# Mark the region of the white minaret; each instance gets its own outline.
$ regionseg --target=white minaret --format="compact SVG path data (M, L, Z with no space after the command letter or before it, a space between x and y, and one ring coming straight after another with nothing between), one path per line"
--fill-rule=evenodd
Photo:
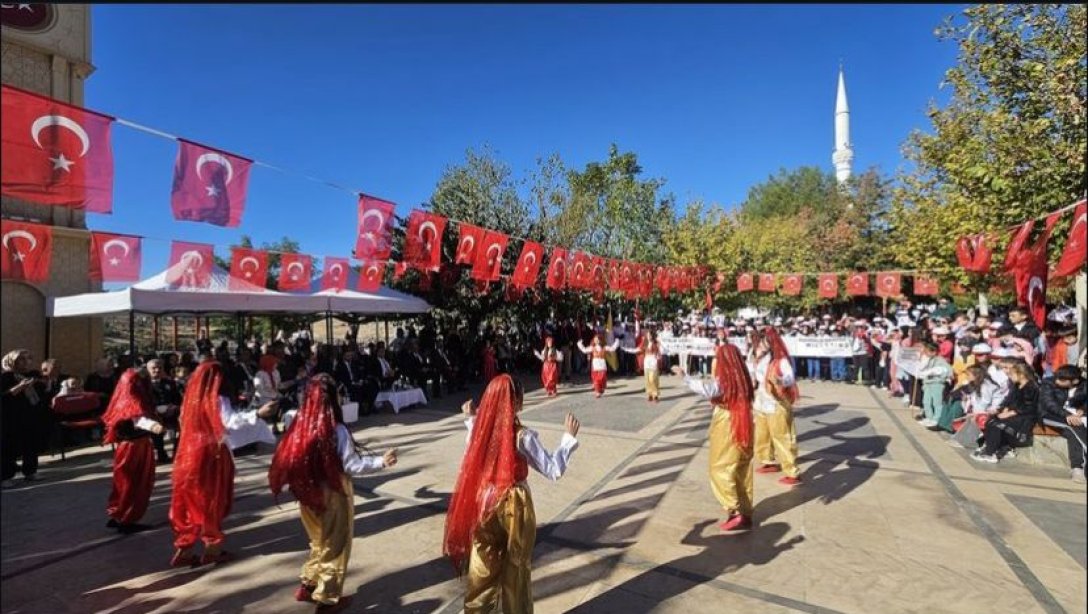
M853 156L853 148L850 140L849 111L847 100L844 77L841 65L840 66L835 111L835 148L832 158L835 168L836 178L841 183L845 182L851 175Z

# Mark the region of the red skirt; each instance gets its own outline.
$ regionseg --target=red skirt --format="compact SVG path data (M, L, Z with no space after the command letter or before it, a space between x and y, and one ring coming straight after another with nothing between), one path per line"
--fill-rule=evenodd
M121 442L116 446L113 468L113 483L107 506L107 515L121 524L132 524L140 520L147 510L155 479L155 455L153 446L149 437L143 437L135 440Z
M541 376L544 388L549 392L555 392L558 384L559 374L558 363L549 361L544 363Z
M591 372L591 380L593 384L594 391L597 393L602 393L605 391L607 383L607 370L596 370Z
M196 468L197 476L186 476L180 487L176 476L170 512L170 520L175 536L175 548L182 549L193 546L200 539L207 545L219 544L223 541L222 522L229 513L232 505L235 469L231 452L225 444L220 444L218 454L208 457L204 466Z

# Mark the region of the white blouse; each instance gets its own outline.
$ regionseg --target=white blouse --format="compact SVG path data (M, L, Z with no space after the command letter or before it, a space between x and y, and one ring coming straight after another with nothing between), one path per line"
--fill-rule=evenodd
M524 457L530 467L550 480L557 481L565 472L568 466L570 457L578 445L577 439L568 433L563 434L560 444L554 453L547 450L542 444L536 431L523 427L517 442L518 452ZM475 418L471 417L464 421L468 432L466 436L466 445L470 440Z
M281 383L281 379L277 370L273 370L271 376L267 371L259 370L254 376L252 380L254 391L254 397L258 404L262 404L279 398L280 396L278 389Z
M376 472L384 468L384 458L379 455L361 455L356 451L353 438L347 427L343 424L339 424L336 429L337 447L345 473L353 477L357 477Z
M753 383L756 388L756 398L755 409L763 413L774 414L777 408L778 402L766 389L764 385L771 364L771 357L769 353L757 362L753 371ZM784 358L779 360L781 379L780 386L785 387L792 386L795 382L795 375L789 360Z
M228 397L220 396L220 409L221 419L226 430L226 438L228 445L232 450L247 445L258 442L276 444L276 439L271 428L266 422L257 415L257 410L251 410L235 411Z

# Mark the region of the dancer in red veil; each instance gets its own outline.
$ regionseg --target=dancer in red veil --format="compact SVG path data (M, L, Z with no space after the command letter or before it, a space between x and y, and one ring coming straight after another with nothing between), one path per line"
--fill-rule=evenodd
M232 507L235 469L231 449L226 440L230 432L251 428L259 419L271 417L275 411L275 402L269 402L257 411L234 412L228 398L220 395L225 373L218 362L211 361L200 364L192 374L186 386L179 418L181 424L180 437L173 467L173 491L169 516L175 537L174 543L176 550L171 562L174 567L224 562L233 557L222 549L224 534L220 526ZM205 549L199 560L192 551L197 541L203 541Z
M324 606L333 606L340 603L344 578L351 553L354 519L353 488L351 479L395 465L397 461L396 449L390 450L382 456L373 455L359 456L353 437L344 422L335 382L329 375L319 374L310 380L303 405L277 449L269 471L269 483L274 496L289 488L299 502L301 519L310 541L310 554L300 573L301 583L295 594L296 600L314 602Z
M536 532L536 517L527 481L529 466L554 482L562 476L577 445L578 420L569 413L566 419L566 431L555 453L546 451L535 431L522 427L516 415L522 409L523 393L520 383L504 373L492 380L484 392L477 412L470 400L461 407L467 415L468 445L447 513L443 551L459 573L468 573L463 609L468 614L493 612L501 601L504 614L532 613L531 560Z
M124 533L128 533L146 529L146 525L137 524L146 512L155 481L155 454L150 435L162 433L163 427L154 417L151 383L145 375L135 369L129 368L122 374L116 386L109 406L102 418L106 430L103 443L116 445L113 467L113 485L107 504L108 526Z
M756 338L754 358L751 369L756 388L755 417L755 450L761 464L756 473L774 473L780 470L785 474L778 482L789 487L800 483L797 461L798 452L796 432L793 419L793 407L800 396L788 350L777 331L769 326L764 328L761 335Z

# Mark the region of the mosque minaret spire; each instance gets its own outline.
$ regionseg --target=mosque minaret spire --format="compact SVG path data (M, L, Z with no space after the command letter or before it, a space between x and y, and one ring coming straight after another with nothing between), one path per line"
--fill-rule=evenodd
M841 183L845 182L851 176L854 153L850 137L849 110L846 93L844 73L840 63L835 111L835 148L832 158L835 168L836 179Z

